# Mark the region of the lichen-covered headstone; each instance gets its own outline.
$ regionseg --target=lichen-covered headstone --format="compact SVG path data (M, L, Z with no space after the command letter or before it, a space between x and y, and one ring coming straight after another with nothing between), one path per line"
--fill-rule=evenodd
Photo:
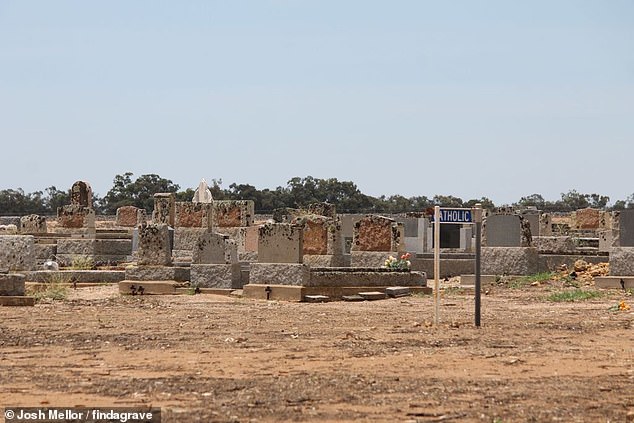
M259 228L258 245L258 262L263 263L302 263L303 259L303 230L302 226L282 223L276 224L272 223L268 223Z
M93 195L91 187L89 183L84 181L77 181L72 185L71 189L71 193L70 197L72 205L76 205L93 208Z
M47 233L47 226L46 217L34 214L29 215L20 217L20 234L43 234Z
M154 196L154 208L152 216L152 220L154 224L165 224L174 227L175 221L175 197L174 193L156 193Z
M139 245L137 255L137 261L139 265L153 265L166 266L170 265L172 261L171 256L171 244L168 224L144 224L139 226Z
M195 202L175 202L175 227L184 228L211 228L213 224L213 206L211 203Z
M237 244L227 236L222 234L209 232L202 234L199 238L193 251L192 262L196 264L231 264L237 262Z
M145 223L147 219L145 210L134 206L123 206L116 209L116 225L124 227L135 227L138 225Z
M253 225L254 207L254 201L250 200L222 200L222 201L213 201L213 217L214 227L245 227Z
M403 224L397 222L392 219L386 217L375 215L366 215L354 224L353 234L352 251L367 251L384 252L399 251L403 239L404 229Z

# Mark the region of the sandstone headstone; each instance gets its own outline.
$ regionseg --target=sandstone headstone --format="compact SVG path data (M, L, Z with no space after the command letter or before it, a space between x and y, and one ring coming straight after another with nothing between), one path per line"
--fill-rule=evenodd
M92 208L76 204L72 204L70 205L66 205L58 208L57 215L58 224L61 228L74 229L95 229L95 212Z
M282 223L276 224L268 223L259 228L258 245L258 262L263 263L302 263L303 253L303 228L300 226Z
M576 229L586 230L597 229L599 228L601 219L601 211L597 209L589 208L581 209L576 211L575 215L576 221Z
M175 221L175 197L174 193L156 193L154 196L154 208L152 216L152 220L154 224L165 224L174 227Z
M196 189L193 197L192 202L197 203L212 203L213 199L212 194L204 177L199 184L198 188Z
M399 251L400 245L403 238L404 229L402 224L398 223L392 219L376 215L366 215L354 224L352 251L375 251L380 252Z
M93 195L92 190L89 183L84 181L77 181L72 185L71 190L70 196L71 204L85 207L92 208L93 206Z
M34 214L29 215L20 217L20 234L28 234L32 235L37 234L43 234L47 233L47 226L46 217Z
M335 218L337 216L336 211L336 205L324 202L318 203L313 203L308 206L306 210L307 214L318 215L327 217L331 218Z
M315 217L305 219L303 222L303 254L308 254L323 255L328 254L328 243L329 223L328 219L321 216L313 216Z
M175 202L175 227L206 228L211 228L213 225L213 206L211 203L197 202Z
M145 223L147 219L145 210L134 206L121 206L116 211L116 225L126 227L135 227L138 225Z
M221 201L213 201L213 227L245 227L253 225L254 207L254 202L251 200L223 200Z

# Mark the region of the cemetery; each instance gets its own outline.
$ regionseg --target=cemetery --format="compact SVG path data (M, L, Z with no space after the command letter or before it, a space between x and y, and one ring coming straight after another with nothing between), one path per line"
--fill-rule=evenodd
M531 209L484 209L481 236L469 219L436 226L429 212L392 215L339 213L332 204L314 203L298 209L280 208L271 215L257 215L252 200L215 200L203 179L190 201L177 201L173 193L153 193L153 211L123 205L111 216L96 216L89 182L77 181L71 188L70 204L60 206L56 216L27 215L1 219L0 233L0 397L12 404L28 404L34 391L47 403L63 406L105 403L161 406L166 421L351 421L355 420L410 421L573 421L572 416L585 415L593 422L608 415L618 422L634 418L631 390L634 374L631 302L634 288L634 212L582 209L568 215L552 215ZM474 286L481 276L482 327L474 327ZM557 407L535 407L535 391L557 393ZM436 254L439 258L439 275L434 274ZM476 256L481 264L475 277Z

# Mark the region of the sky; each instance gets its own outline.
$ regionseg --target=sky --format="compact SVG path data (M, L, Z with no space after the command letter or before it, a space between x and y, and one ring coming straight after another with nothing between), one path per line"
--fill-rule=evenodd
M76 180L86 180L101 197L111 188L115 175L133 171L134 175L157 174L185 188L196 188L201 178L221 180L223 188L235 183L274 189L296 176L353 181L364 194L417 196L452 195L467 199L486 197L501 205L537 193L552 201L571 190L608 195L613 202L634 194L634 1L538 0L529 1L489 0L384 0L130 1L0 0L0 189L42 190L51 186L67 190Z

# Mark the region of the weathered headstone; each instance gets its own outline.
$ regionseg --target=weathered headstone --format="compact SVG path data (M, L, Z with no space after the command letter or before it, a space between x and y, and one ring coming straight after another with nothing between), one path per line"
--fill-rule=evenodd
M204 177L199 184L198 188L195 190L194 195L191 202L198 203L212 203L213 199L212 194Z
M258 262L263 263L302 263L303 255L303 228L300 226L282 223L278 224L268 223L259 228L258 247Z
M35 246L35 238L31 235L5 235L0 237L0 269L6 269L13 271L34 270L36 266Z
M601 217L601 211L597 209L589 208L580 209L575 212L575 229L586 230L598 229L600 225Z
M20 217L20 233L23 234L35 235L36 234L43 234L47 233L47 226L46 217L34 214L29 215Z
M522 216L528 223L530 227L531 233L532 236L537 237L535 236L540 236L540 215L537 211L537 213L526 213L522 214Z
M85 207L92 208L93 206L93 195L92 190L89 183L84 181L76 181L72 186L70 196L71 204Z
M13 274L0 274L0 296L25 296L25 275L12 273Z
M213 201L213 227L245 227L253 225L254 207L254 202L251 200L223 200L221 201Z
M180 228L211 228L213 224L213 206L211 203L195 202L175 202L175 227Z
M335 218L337 216L336 209L336 205L324 202L319 203L313 203L308 206L306 212L310 214L323 216L331 218Z
M154 196L154 208L152 216L152 220L154 224L165 224L174 227L175 221L175 197L174 193L156 193Z
M328 219L316 217L311 219L306 219L304 223L303 236L303 254L308 254L323 255L328 254L328 233L329 231L328 226L329 224Z
M237 289L242 288L240 263L238 263L237 248L235 241L230 239L227 235L217 233L207 232L200 236L193 251L193 259L191 267L191 280L192 286L203 288L232 289Z
M74 235L95 237L95 211L92 206L92 190L87 182L82 181L78 181L73 184L70 191L71 197L71 204L62 206L57 209L57 217L58 225L57 232L70 233Z
M552 220L551 215L546 213L542 213L541 215L540 213L539 224L539 233L538 231L539 236L551 236L553 235L552 224Z
M18 228L16 225L12 224L9 224L5 225L0 225L0 235L17 235L18 233Z
M195 248L193 252L193 263L198 264L229 264L237 262L237 247L234 241L226 235L208 232L201 235L198 240Z
M76 204L72 204L70 205L66 205L58 208L57 213L57 217L58 223L61 228L72 229L87 229L95 231L95 212L92 208Z
M123 206L116 209L116 225L124 227L135 227L138 225L145 223L147 219L145 210L134 206Z
M403 248L402 242L404 230L403 225L391 219L382 216L374 215L367 215L354 224L352 251L388 252L399 251Z
M164 224L144 224L139 227L139 240L138 257L137 261L139 265L146 265L167 266L171 264L171 245L169 229L168 225Z

